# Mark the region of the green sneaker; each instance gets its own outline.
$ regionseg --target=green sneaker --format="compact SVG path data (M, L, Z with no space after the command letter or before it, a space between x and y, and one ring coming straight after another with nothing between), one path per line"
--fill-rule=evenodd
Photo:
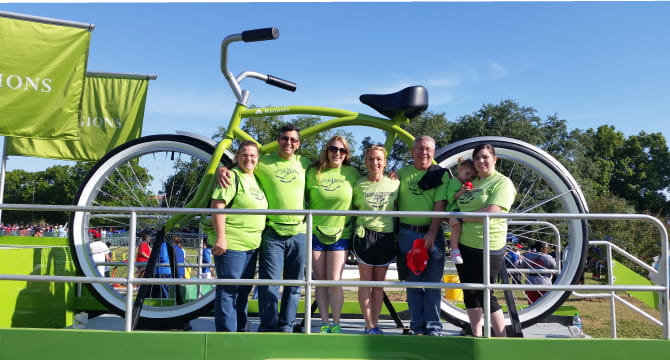
M320 333L331 333L331 326L328 324L323 324L320 329Z
M331 328L330 329L330 333L342 333L342 329L340 325L338 324L333 324Z

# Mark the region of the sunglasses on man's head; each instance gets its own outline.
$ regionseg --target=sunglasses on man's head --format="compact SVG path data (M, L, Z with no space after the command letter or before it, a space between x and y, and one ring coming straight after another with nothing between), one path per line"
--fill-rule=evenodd
M332 146L332 145L328 147L328 150L333 153L340 152L340 154L346 155L348 152L346 148L340 148L336 146Z

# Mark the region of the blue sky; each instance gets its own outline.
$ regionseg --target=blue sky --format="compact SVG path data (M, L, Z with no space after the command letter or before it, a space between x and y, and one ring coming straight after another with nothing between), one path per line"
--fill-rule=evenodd
M248 29L275 26L282 32L279 40L248 44L238 43L231 45L230 68L235 75L246 69L271 74L298 83L298 92L290 93L251 79L243 83L251 92L251 105L319 105L376 114L358 102L359 94L393 92L410 85L422 84L429 90L430 112L445 113L449 121L478 110L482 105L508 99L535 108L541 117L556 114L567 121L569 129L588 129L610 124L627 136L658 131L670 140L670 25L670 3L642 2L550 2L540 3L476 2L458 3L448 2L374 3L148 3L0 4L1 10L94 24L88 70L159 75L150 85L144 124L144 135L186 130L209 136L228 119L234 99L219 71L220 42L226 35ZM41 170L51 165L68 163L34 158L10 157L6 169Z

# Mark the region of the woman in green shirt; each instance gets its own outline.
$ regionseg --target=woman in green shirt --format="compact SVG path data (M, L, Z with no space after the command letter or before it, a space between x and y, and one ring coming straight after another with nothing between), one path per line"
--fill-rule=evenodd
M465 212L488 212L493 213L508 212L514 202L516 191L514 185L510 179L496 171L495 167L497 159L493 146L489 144L481 144L474 148L472 157L478 176L473 182L473 189L462 194L457 200L460 211ZM483 264L483 223L481 218L463 218L459 247L464 263L456 265L461 283L484 283ZM489 230L490 273L486 275L494 282L504 263L504 257L507 229L507 220L503 218L490 219ZM480 290L464 290L464 302L474 336L482 337L484 291ZM496 337L505 336L505 321L501 308L496 298L491 290L490 302L491 320Z
M393 218L381 216L357 216L352 248L357 259L361 281L384 281L389 264L393 262L396 253L395 236L393 230ZM384 147L377 145L373 145L365 151L364 159L368 175L355 183L353 196L354 208L369 211L392 211L396 209L396 204L400 183L397 179L393 180L384 174L387 163L387 153ZM378 323L384 294L383 287L358 287L358 299L366 324L365 334L384 334L378 327Z
M210 239L216 238L212 251L214 256L217 279L253 279L256 270L257 250L261 241L261 234L265 226L265 215L240 215L228 216L218 213L213 216L212 223L215 232L210 234ZM259 149L256 143L249 141L242 141L235 157L237 164L232 170L233 185L223 188L219 185L213 191L211 203L211 208L268 209L267 200L253 173L259 159ZM216 330L230 332L243 331L247 320L247 299L252 286L228 285L217 285L215 292L215 320Z
M326 143L318 161L311 165L306 174L306 193L310 209L331 210L350 210L352 201L353 185L361 176L350 164L351 153L346 139L340 136L334 136ZM314 216L313 221L312 260L314 277L318 280L341 280L349 247L349 240L351 236L351 228L348 217L340 216ZM322 320L321 333L341 333L341 327L339 323L344 299L342 287L316 287L316 300ZM332 312L333 324L329 324L329 307Z

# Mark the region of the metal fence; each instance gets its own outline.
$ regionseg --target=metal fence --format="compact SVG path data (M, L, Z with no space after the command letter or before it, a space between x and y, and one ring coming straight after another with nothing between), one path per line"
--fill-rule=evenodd
M489 299L490 292L496 290L527 290L542 291L547 290L570 291L605 291L612 294L617 291L653 291L659 293L661 318L664 339L670 339L669 313L668 300L669 296L668 263L668 235L664 224L655 218L647 215L633 214L575 214L557 213L553 214L529 213L494 213L416 212L329 211L325 210L255 210L199 208L185 209L138 207L104 207L12 204L0 204L0 209L49 211L122 213L130 215L129 244L130 253L128 265L130 269L135 266L134 250L136 243L136 221L138 214L155 213L169 214L184 213L196 215L204 213L245 214L304 215L306 219L307 237L307 249L312 249L312 216L345 216L438 217L482 218L484 225L484 239L488 241L490 220L496 218L505 218L513 220L525 221L532 219L539 221L554 219L577 220L609 220L613 221L630 220L648 221L656 226L661 238L661 264L658 276L662 285L551 285L505 284L492 283L485 275L483 284L467 283L437 283L382 281L342 281L314 280L309 276L305 276L305 280L269 280L265 279L243 280L208 279L189 279L188 284L207 285L226 285L231 284L254 285L280 285L303 286L307 289L317 286L420 288L461 289L484 290L484 299ZM184 279L135 278L133 272L129 270L127 278L24 275L0 274L0 280L87 283L121 283L127 286L125 324L125 331L132 331L133 285L155 284L179 285L185 283ZM484 300L484 337L491 337L490 301ZM489 274L489 242L484 240L483 271ZM312 269L311 256L306 256L305 269ZM305 291L305 305L312 302L310 291ZM305 324L311 324L311 313L305 311ZM306 326L306 332L310 333L310 327Z

